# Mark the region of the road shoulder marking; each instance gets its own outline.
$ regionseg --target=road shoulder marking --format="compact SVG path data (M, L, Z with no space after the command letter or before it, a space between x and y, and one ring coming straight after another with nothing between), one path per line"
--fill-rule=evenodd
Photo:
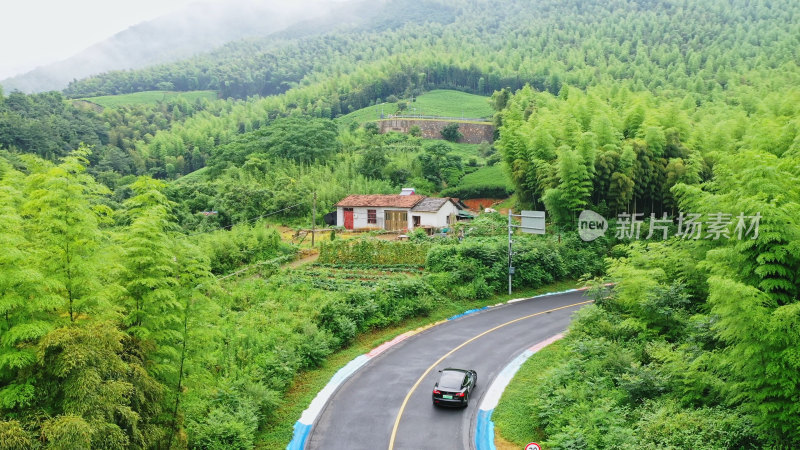
M479 409L476 423L475 438L476 450L496 450L494 443L494 424L491 417L504 391L524 362L541 349L562 338L564 334L559 332L559 334L540 342L521 353L505 367L492 382L483 399Z

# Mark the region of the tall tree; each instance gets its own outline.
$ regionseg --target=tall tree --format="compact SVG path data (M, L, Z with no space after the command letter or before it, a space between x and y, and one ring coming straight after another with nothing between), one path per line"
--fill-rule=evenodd
M180 255L171 233L175 228L173 213L174 205L164 194L165 183L148 177L141 177L130 186L135 195L124 202L124 219L129 222L120 237L124 270L122 274L122 284L125 290L123 326L131 337L131 346L144 362L150 374L171 391L178 388L182 375L182 349L183 329L186 318L186 304L180 299ZM160 424L172 430L167 439L171 442L177 429L177 419L174 415ZM163 410L177 413L171 405L172 395L163 396Z
M569 224L577 218L577 213L586 207L592 191L592 185L584 159L577 151L563 145L558 151L558 173L559 183L557 188L546 190L543 200L548 210L561 224Z
M25 231L31 236L35 248L44 254L41 265L48 292L60 299L59 310L64 311L72 323L89 314L108 312L107 306L112 285L104 284L102 274L107 265L99 259L101 244L105 239L100 227L100 218L110 215L109 209L98 204L91 204L91 197L107 193L107 189L100 186L84 171L88 162L85 158L90 152L85 146L65 157L62 163L43 172L30 175L27 186L27 200L22 208L26 222Z
M38 414L48 411L47 417L41 425L41 439L51 448L157 448L164 441L165 429L156 425L160 399L163 394L160 386L146 371L141 361L128 351L126 335L112 323L98 321L56 329L43 338L37 353L39 369L38 374L44 387L39 392L39 406L43 409Z
M730 214L720 218L722 223L728 223L729 239L711 240L706 263L712 275L709 281L709 304L718 321L714 328L719 338L726 344L720 369L731 380L727 387L731 403L743 405L756 419L758 427L766 437L778 447L793 447L800 443L800 404L796 401L800 377L800 361L797 344L800 326L800 226L798 219L800 215L800 159L793 157L780 159L769 153L750 151L726 157L715 166L713 181L704 190L697 186L677 185L674 189L683 208L708 214Z
M216 278L212 275L208 258L203 255L198 248L184 239L177 243L176 248L181 266L178 290L178 298L182 305L181 314L181 324L178 330L179 336L176 341L177 359L177 372L170 381L174 387L174 403L171 407L171 432L168 442L167 448L171 448L173 440L178 436L182 425L180 421L182 416L179 414L180 402L183 392L186 362L189 351L188 347L193 334L190 327L197 322L197 311L201 309L207 300L206 293L211 292L218 287Z
M142 341L157 344L173 342L173 331L179 327L181 304L176 298L175 289L177 285L177 260L173 250L169 233L174 226L171 215L174 205L163 193L165 183L146 177L140 177L131 187L135 195L125 202L125 216L130 222L125 231L121 236L121 242L124 271L122 281L126 292L124 306L125 317L123 321L129 333Z
M27 375L36 361L36 343L52 329L60 318L55 312L62 304L56 296L48 295L42 275L37 269L32 243L26 238L22 218L19 213L23 201L21 192L13 187L23 184L23 176L9 167L4 161L0 160L0 246L3 250L0 254L0 337L0 385L0 410L8 410L31 403L36 393L33 379Z

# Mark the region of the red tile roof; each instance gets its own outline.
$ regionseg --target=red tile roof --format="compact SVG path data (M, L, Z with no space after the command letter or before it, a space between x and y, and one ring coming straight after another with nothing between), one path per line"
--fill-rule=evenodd
M420 195L376 195L350 195L345 198L336 204L337 207L387 207L410 208L414 206L427 197Z

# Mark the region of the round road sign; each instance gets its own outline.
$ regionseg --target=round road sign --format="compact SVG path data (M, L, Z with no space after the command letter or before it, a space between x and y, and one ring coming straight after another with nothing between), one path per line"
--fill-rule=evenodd
M541 446L539 444L532 442L531 442L523 449L526 450L542 450Z

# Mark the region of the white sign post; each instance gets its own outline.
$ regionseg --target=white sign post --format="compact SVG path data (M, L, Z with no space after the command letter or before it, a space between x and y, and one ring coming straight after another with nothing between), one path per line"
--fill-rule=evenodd
M545 234L545 211L528 211L524 210L518 215L514 215L511 209L508 210L508 240L509 244L508 251L508 293L512 294L512 276L514 273L514 268L512 264L512 257L513 253L512 242L513 228L519 228L522 232L534 234ZM521 218L521 225L512 225L512 217L517 217Z
M534 234L545 234L545 211L522 211L519 217L521 217L521 224L520 228L522 232Z

